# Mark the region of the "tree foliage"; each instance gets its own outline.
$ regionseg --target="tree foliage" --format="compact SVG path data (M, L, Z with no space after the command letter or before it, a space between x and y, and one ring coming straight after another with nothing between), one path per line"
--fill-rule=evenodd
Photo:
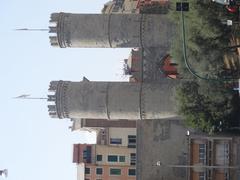
M177 91L176 97L178 101L179 113L183 115L185 121L188 125L202 130L208 132L219 131L238 125L240 108L239 103L239 98L238 93L232 90L232 82L227 84L219 79L221 79L225 78L226 73L225 73L223 57L226 52L224 48L228 46L229 40L231 33L231 29L222 24L221 20L230 18L225 9L215 3L205 4L203 1L189 0L190 7L190 11L184 13L185 19L186 40L187 52L187 58L190 65L196 73L203 77L213 79L217 79L220 81L209 81L197 79L191 75L186 67L183 56L181 26L181 12L176 12L174 8L170 12L170 17L172 21L176 23L178 30L171 51L173 57L179 65L178 69L182 79Z
M192 127L200 129L207 132L217 131L227 129L233 126L237 126L239 118L239 103L238 94L231 89L224 87L222 83L217 82L207 83L209 82L199 81L201 82L195 80L191 81L187 81L183 83L178 87L176 96L178 101L179 112L185 117L186 124Z

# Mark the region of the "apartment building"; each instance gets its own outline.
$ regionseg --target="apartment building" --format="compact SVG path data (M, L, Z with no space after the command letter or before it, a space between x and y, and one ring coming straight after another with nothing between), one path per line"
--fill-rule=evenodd
M110 14L127 13L125 14L134 13L153 13L163 13L163 14L167 13L170 4L169 0L112 0L103 5L102 13L105 14Z
M76 163L77 167L77 180L135 180L136 178L136 121L122 120L115 120L93 119L72 119L73 125L70 127L72 131L83 130L95 131L97 135L96 138L96 144L73 144L73 163Z
M189 175L188 179L193 180L230 180L239 178L239 173L238 173L240 168L238 154L240 142L240 137L226 135L226 136L221 135L219 136L190 136L189 144L190 152L190 165L194 167L190 169L188 176Z
M106 180L110 179L123 180L136 180L136 148L129 148L125 146L109 145L104 145L82 144L74 144L73 158L73 162L77 164L78 180ZM120 141L116 141L118 145Z
M171 120L168 119L164 120L159 120L137 121L137 166L137 180L156 180L154 179L175 180L235 180L240 179L240 165L239 161L240 147L240 136L231 134L219 134L211 136L187 127L183 123L180 119Z

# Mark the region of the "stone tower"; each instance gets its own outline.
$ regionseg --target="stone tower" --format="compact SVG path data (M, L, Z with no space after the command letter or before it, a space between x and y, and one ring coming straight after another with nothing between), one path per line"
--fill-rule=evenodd
M49 91L54 93L48 96L48 101L54 103L48 106L50 116L57 118L76 118L99 119L127 119L131 120L142 119L153 119L170 118L176 116L174 97L174 88L177 82L177 81L165 79L167 80L160 84L142 83L116 82L97 82L84 80L80 82L60 81L52 81L50 84Z
M50 36L50 41L52 46L58 46L62 48L70 47L87 48L110 48L153 47L157 47L164 48L170 44L174 34L174 28L173 24L169 21L166 15L136 14L82 14L60 13L53 13L51 16L50 23L49 32L54 34Z

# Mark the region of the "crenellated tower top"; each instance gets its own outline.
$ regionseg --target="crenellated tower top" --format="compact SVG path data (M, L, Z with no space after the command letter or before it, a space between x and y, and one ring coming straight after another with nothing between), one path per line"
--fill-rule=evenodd
M62 20L64 15L63 13L54 13L52 14L51 15L50 20L49 33L53 33L52 34L50 37L50 42L52 46L56 47L58 46L62 48L64 48L67 46L63 43L65 42L61 39L64 39L64 33L60 33L62 32L63 22Z
M48 105L48 107L49 115L53 118L60 118L60 119L64 118L68 118L68 111L65 102L66 95L66 91L68 86L68 81L52 81L50 84L49 89L48 89L50 93L53 93L53 95L51 94L48 95L48 102L52 102L54 104Z

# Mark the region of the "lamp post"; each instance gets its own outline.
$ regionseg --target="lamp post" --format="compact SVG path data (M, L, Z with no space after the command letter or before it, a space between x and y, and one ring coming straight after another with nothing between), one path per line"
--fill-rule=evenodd
M20 28L18 29L14 29L17 31L49 31L49 29L42 29L44 28L37 29L31 28L33 29L27 28Z

